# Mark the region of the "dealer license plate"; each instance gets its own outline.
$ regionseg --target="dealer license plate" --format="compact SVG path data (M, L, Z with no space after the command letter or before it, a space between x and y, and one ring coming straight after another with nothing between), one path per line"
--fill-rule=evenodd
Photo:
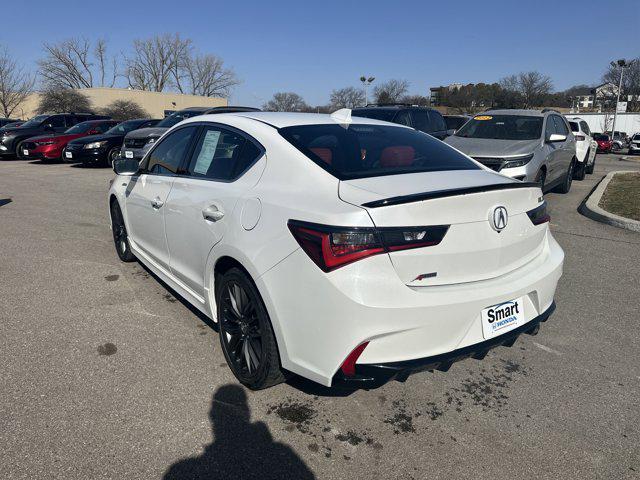
M486 308L482 310L482 323L483 335L485 339L490 339L514 329L526 322L524 312L524 301L523 296L519 298Z
M133 158L133 152L131 151L125 151L125 157L128 158Z

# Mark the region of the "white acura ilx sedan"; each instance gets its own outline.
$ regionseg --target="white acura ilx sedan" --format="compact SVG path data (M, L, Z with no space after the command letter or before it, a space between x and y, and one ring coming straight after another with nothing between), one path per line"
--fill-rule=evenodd
M233 374L249 388L258 389L276 384L292 372L327 386L350 384L370 387L418 370L447 368L456 360L471 356L481 359L492 346L511 345L522 332L534 334L555 308L554 293L562 271L564 253L549 232L545 200L537 184L523 183L490 170L435 138L410 128L370 119L352 117L347 109L331 115L256 112L207 115L187 119L166 132L140 162L127 158L115 161L116 178L108 195L116 251L123 261L139 260L188 301L218 324L222 349Z

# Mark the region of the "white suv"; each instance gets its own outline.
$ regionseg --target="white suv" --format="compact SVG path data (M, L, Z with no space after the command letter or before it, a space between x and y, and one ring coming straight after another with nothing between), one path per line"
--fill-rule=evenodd
M584 179L586 173L593 174L595 163L595 159L597 148L597 142L593 139L588 125L585 120L578 117L567 118L576 140L576 157L578 162L574 171L574 178L578 180Z

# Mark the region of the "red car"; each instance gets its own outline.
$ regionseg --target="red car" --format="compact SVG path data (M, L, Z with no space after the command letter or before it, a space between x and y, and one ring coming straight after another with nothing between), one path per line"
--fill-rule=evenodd
M29 138L21 144L21 149L17 154L19 158L24 159L59 160L62 158L63 151L69 141L82 137L104 133L112 127L120 122L113 120L92 120L79 123L70 128L63 133L38 136Z
M597 151L598 153L602 152L603 153L609 153L612 151L612 147L613 143L609 136L605 134L596 134L593 139L598 143Z

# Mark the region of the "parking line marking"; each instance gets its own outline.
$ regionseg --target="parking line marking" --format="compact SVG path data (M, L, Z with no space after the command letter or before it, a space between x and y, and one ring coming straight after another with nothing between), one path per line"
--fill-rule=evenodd
M560 356L562 355L562 353L549 347L543 345L536 342L533 342L534 345L544 351Z

